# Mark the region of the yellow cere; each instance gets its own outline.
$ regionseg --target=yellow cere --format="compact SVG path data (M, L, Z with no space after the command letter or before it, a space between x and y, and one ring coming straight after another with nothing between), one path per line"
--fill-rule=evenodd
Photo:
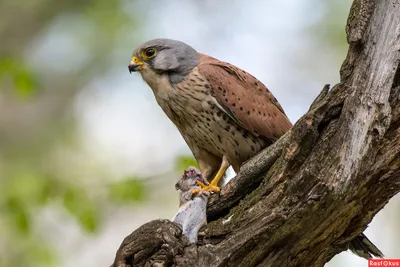
M132 63L139 64L137 63L141 63L137 57L135 55L132 59Z

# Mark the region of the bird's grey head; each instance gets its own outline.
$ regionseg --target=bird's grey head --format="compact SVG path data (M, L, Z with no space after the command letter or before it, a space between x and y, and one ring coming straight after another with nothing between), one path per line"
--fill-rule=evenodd
M190 46L180 41L160 38L148 41L144 43L134 50L131 61L128 67L130 72L140 71L143 77L143 71L152 71L158 74L167 74L171 76L173 80L179 81L183 77L188 74L191 70L199 64L199 55L197 51Z

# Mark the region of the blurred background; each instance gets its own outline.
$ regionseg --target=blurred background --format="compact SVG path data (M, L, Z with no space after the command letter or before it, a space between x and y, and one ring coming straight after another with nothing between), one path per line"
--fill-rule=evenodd
M194 163L190 152L181 136L156 103L151 91L138 75L130 75L127 68L133 49L142 42L158 37L164 37L182 40L200 51L236 65L250 72L268 86L281 103L293 123L304 114L325 83L336 84L339 80L339 69L347 51L344 30L351 0L321 1L224 0L130 1L75 0L65 1L36 0L26 1L1 0L0 6L0 267L19 266L43 267L48 266L76 267L109 266L123 238L140 225L156 218L171 218L177 210L178 197L173 185L184 169ZM400 197L396 196L375 218L365 233L389 257L400 258ZM366 266L367 262L345 251L334 258L327 266Z

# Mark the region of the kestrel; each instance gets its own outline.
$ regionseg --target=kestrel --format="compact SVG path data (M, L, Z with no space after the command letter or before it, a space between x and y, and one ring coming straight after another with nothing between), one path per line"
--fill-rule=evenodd
M180 41L165 39L154 39L143 44L134 50L131 61L128 67L130 72L139 72L146 83L150 86L158 103L168 117L177 127L193 154L204 177L208 180L214 177L209 185L200 184L204 190L219 192L218 183L230 165L237 173L242 164L261 150L274 142L293 126L281 106L266 86L250 74L235 66L198 52L190 46Z
M176 125L197 161L203 176L208 180L214 177L209 185L198 182L203 191L220 191L218 184L230 164L237 173L242 163L275 141L290 129L292 125L281 106L265 85L248 73L233 65L203 54L199 53L190 46L182 42L168 39L154 39L143 44L134 50L132 58L128 67L130 72L139 72L147 84L151 87L158 103L172 122ZM363 233L349 243L349 249L361 257L368 259L373 256L383 257L382 253Z

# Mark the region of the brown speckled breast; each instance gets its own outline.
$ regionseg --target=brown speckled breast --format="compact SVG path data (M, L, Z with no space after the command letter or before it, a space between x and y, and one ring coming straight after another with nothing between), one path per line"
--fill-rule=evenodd
M260 136L256 136L242 127L231 118L226 112L222 111L212 94L213 89L208 83L198 72L196 67L186 78L183 82L173 85L168 103L170 111L174 118L172 119L187 142L190 148L194 152L199 149L203 149L212 154L221 158L224 154L237 172L242 162L253 156L263 148L272 143L264 137Z

